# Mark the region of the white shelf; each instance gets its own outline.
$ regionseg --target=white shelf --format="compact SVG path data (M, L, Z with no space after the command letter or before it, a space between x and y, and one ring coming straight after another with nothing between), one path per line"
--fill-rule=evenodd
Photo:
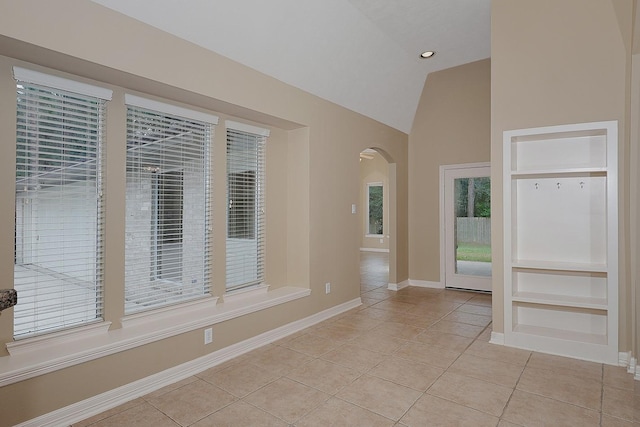
M602 310L606 311L608 308L607 300L605 298L585 297L539 293L533 292L515 292L511 301L535 304L550 305L579 308Z
M613 364L617 363L618 347L618 234L617 166L618 122L610 121L517 130L504 132L503 148L504 252L504 307L505 345Z
M569 331L558 329L527 325L516 325L513 329L514 332L550 338L600 345L607 345L607 336L600 334L591 334Z
M570 262L542 261L530 260L514 260L511 264L512 268L539 270L585 272L607 273L609 267L605 264L578 263Z
M558 176L586 176L594 174L599 175L605 175L607 172L607 168L601 167L587 168L569 168L547 169L525 170L515 170L511 172L512 177L535 177Z

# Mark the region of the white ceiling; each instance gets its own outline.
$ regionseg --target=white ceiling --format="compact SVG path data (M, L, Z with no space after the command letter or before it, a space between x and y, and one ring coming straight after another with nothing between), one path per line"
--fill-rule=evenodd
M427 73L490 57L490 0L191 0L187 1L165 0L91 0L220 54L291 85L377 120L406 133L410 132ZM419 54L425 50L433 50L438 53L431 59L420 59Z

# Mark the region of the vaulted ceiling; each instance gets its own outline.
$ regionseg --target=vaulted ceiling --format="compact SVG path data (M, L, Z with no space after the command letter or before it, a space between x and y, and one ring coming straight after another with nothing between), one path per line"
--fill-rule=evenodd
M427 73L490 57L490 0L190 0L186 2L171 0L91 0L234 60L279 80L391 126L406 133L410 132ZM427 50L435 51L436 55L429 59L420 59L420 53Z

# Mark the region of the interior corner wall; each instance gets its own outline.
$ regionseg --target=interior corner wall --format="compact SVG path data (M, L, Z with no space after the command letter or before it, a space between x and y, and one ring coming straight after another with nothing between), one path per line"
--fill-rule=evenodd
M411 231L409 239L409 277L413 280L440 282L440 243L439 166L444 165L485 162L490 161L490 87L491 59L487 59L432 73L427 77L409 138L409 227Z
M493 0L491 40L492 49L491 94L492 229L493 255L493 329L497 332L504 332L503 281L503 227L502 135L505 130L597 121L619 120L619 189L620 231L619 235L620 283L620 351L630 350L630 315L631 305L629 277L630 265L628 246L629 206L629 139L628 124L631 58L631 34L634 0L527 0L523 1Z

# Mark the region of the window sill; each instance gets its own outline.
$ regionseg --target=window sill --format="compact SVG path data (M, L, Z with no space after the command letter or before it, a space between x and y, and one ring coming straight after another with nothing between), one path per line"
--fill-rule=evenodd
M287 286L268 292L262 292L223 303L217 304L218 297L213 297L151 312L128 316L122 319L122 329L109 330L111 322L104 322L54 334L6 344L11 355L0 358L0 387L113 354L204 327L229 320L311 295L311 289Z
M111 322L99 322L58 332L47 334L12 342L6 344L7 349L11 356L15 356L37 352L48 352L56 345L65 345L71 341L84 340L90 340L108 333Z
M258 285L248 286L248 287L230 291L228 291L223 295L223 299L225 303L238 301L256 297L256 296L266 294L270 285L264 284L260 284Z

